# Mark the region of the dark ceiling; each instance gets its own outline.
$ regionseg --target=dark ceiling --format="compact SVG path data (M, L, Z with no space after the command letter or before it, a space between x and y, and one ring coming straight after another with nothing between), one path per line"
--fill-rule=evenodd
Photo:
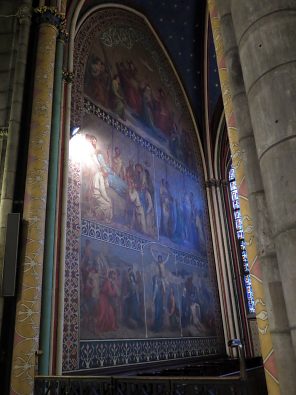
M204 80L205 76L204 69L204 60L205 44L207 48L208 66L208 77L207 81L208 99L208 111L210 118L214 115L216 107L221 94L215 54L211 32L209 28L209 41L205 43L206 13L206 0L126 0L124 1L112 1L113 4L119 4L131 7L146 16L149 21L159 36L172 60L183 84L193 110L202 139L202 141L205 133L204 126L205 103L204 102ZM98 0L86 0L82 13L84 13L95 5L106 3L106 1ZM75 1L71 3L74 5Z

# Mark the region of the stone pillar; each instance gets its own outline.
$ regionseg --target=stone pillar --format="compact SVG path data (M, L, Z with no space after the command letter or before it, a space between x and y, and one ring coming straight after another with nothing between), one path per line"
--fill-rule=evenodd
M232 1L231 6L234 29L238 45L244 80L247 94L261 172L266 197L267 207L270 216L272 233L276 249L293 346L289 353L296 355L296 266L295 262L296 252L296 179L295 175L296 163L296 112L295 108L296 94L296 48L295 44L296 0L246 0L242 2ZM282 301L276 299L276 290L272 303L280 310Z
M17 13L19 26L18 36L17 53L15 63L15 68L9 119L7 138L7 144L5 154L3 173L3 182L1 179L0 222L0 287L2 290L2 279L4 252L6 234L7 216L12 210L14 194L19 144L19 139L21 127L21 121L23 97L29 38L31 22L31 0L23 0L22 4ZM3 298L0 296L0 329L2 326L3 302Z
M0 67L1 79L0 102L0 127L7 127L9 120L11 101L12 82L13 78L15 63L15 56L17 48L17 39L18 22L17 18L18 12L18 2L7 0L1 0L0 5L0 22L1 20L0 29Z
M52 108L52 99L57 26L60 22L60 17L53 8L42 7L35 11L40 23L35 72L32 111L25 193L23 220L25 231L22 250L22 259L19 271L20 284L17 297L16 318L11 379L11 394L17 394L28 395L33 393L36 353L38 349L41 300L45 217L47 193L48 165Z
M270 395L276 395L280 394L277 377L277 372L275 366L273 346L269 329L269 324L266 309L265 299L262 281L262 276L257 253L257 249L253 229L252 218L249 205L248 197L248 193L245 176L245 170L242 158L242 153L239 146L239 139L230 91L230 87L228 75L226 68L226 63L223 42L222 42L220 22L215 2L215 0L208 0L208 4L210 15L216 52L219 73L226 120L233 165L235 169L240 202L241 211L243 219L243 226L247 247L247 251L254 295L256 306L256 315L260 341L262 356L264 364L266 381L268 389Z
M239 135L239 144L243 154L248 190L248 196L254 221L259 260L262 271L262 277L272 340L274 347L279 376L280 386L282 394L296 394L296 383L294 375L296 368L295 356L290 351L292 343L280 276L274 243L271 237L270 222L267 213L265 196L256 149L252 126L242 73L238 50L234 34L230 4L230 0L216 0L220 21L226 63L232 99Z

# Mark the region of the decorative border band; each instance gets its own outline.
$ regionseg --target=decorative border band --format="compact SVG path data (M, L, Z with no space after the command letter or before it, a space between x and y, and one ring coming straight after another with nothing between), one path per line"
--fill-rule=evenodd
M104 341L80 341L80 353L79 368L84 369L108 367L130 364L144 363L164 361L186 358L192 358L202 356L217 355L225 353L224 347L218 337L207 337L203 338L191 338L169 339L120 340Z
M81 232L82 236L89 237L98 240L114 244L123 247L141 252L143 252L143 248L147 245L151 243L151 241L136 236L98 223L96 223L86 219L81 219ZM186 265L190 265L195 266L201 268L206 268L208 265L207 259L201 258L195 255L167 247L172 253L175 256L178 263L182 263Z
M114 118L108 113L93 103L89 100L85 98L84 101L84 109L87 114L93 114L105 122L109 125L113 127L119 132L144 148L150 152L158 158L165 161L172 166L178 170L182 173L189 176L196 181L200 181L198 175L192 172L185 166L180 162L175 159L147 140L122 123L118 120Z

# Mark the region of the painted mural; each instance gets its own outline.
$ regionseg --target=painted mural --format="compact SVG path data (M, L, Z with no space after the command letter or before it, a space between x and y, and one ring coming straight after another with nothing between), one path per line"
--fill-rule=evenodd
M90 131L85 134L88 156L82 166L83 185L81 197L81 214L83 218L95 219L100 222L118 227L122 230L136 232L153 238L157 237L156 215L155 208L155 191L153 155L125 138L102 121L88 119L84 119L84 131Z
M127 125L131 126L136 132L149 138L179 160L191 168L195 167L194 154L192 148L192 126L185 122L184 115L175 93L171 97L172 86L163 82L166 76L162 75L156 60L152 58L153 52L147 42L146 47L142 45L142 41L139 33L131 28L127 28L112 26L95 41L88 58L84 82L84 93L91 101L112 113ZM137 56L132 55L136 50Z
M84 22L76 37L75 46L75 81L73 86L72 127L79 127L79 134L71 138L70 147L66 272L63 371L84 369L220 353L223 347L220 313L210 236L202 167L193 121L176 76L160 45L144 19L125 10L111 8L98 10Z
M123 256L121 247L114 247L110 250L107 243L101 242L96 242L88 238L82 238L82 245L80 267L80 281L81 303L80 307L81 323L81 336L83 339L126 338L134 338L137 331L137 337L145 337L144 287L143 268L143 264L139 252L128 250Z

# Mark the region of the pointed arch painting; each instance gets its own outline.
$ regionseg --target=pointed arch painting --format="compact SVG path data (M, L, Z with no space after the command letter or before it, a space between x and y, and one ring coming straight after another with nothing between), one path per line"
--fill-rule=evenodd
M193 117L176 73L165 51L146 19L128 9L115 7L97 8L81 23L75 39L71 122L72 130L80 130L70 141L65 297L63 370L90 369L223 353L223 336L209 225L202 160Z

